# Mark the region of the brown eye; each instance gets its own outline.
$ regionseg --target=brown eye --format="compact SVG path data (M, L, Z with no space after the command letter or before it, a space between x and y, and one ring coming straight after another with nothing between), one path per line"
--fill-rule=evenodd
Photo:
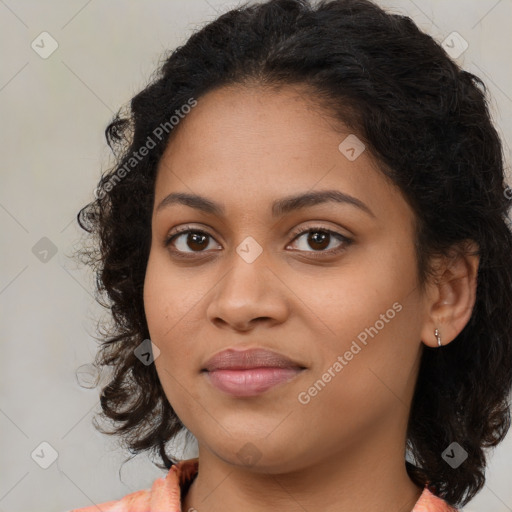
M304 241L298 250L307 252L313 252L334 253L338 252L351 242L351 240L337 232L319 227L313 227L300 230L298 235L293 241L303 239ZM334 239L338 239L340 242L336 248L325 250L330 246ZM312 251L308 250L307 247L314 249ZM306 237L303 235L309 235Z
M186 246L192 250L204 250L208 245L208 235L194 232L186 233Z
M209 238L213 238L207 233L199 230L186 229L174 234L167 239L164 246L172 245L176 248L177 252L202 252L209 247Z
M330 233L325 232L321 232L309 232L307 239L307 243L315 250L321 250L326 249L329 243L331 237ZM326 243L327 240L327 245Z

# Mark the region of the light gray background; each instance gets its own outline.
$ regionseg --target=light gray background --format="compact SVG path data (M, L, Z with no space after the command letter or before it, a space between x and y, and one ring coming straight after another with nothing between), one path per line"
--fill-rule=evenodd
M91 424L92 413L99 411L98 390L79 387L74 371L91 361L95 355L94 322L104 311L92 301L93 278L68 258L81 234L74 220L78 209L91 199L101 171L111 164L102 132L116 110L146 84L164 50L183 44L192 31L237 4L218 0L153 0L147 1L87 0L0 0L0 35L1 53L0 80L1 159L0 218L3 238L0 269L1 356L0 361L0 512L58 512L122 497L132 491L149 487L154 479L164 475L144 455L135 458L118 470L127 454L116 447L115 441L96 432ZM421 27L440 41L453 31L459 32L470 46L457 60L467 69L482 77L491 89L493 116L504 141L509 163L512 128L512 74L510 52L512 45L512 0L381 0L380 4L412 17ZM466 507L466 511L499 512L512 511L512 434L491 457L485 489ZM48 58L43 60L30 46L43 30L49 32L60 47ZM44 440L58 452L58 459L47 469L40 468L30 455ZM43 237L48 237L59 251L45 263L38 259L31 248ZM86 384L88 377L85 368L80 369L78 381ZM193 449L183 455L195 456Z

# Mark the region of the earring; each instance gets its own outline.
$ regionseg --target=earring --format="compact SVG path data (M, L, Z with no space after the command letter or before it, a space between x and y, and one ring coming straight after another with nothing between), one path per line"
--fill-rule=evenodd
M439 347L441 347L442 346L441 339L438 329L436 328L434 332L434 334L437 340L438 346Z

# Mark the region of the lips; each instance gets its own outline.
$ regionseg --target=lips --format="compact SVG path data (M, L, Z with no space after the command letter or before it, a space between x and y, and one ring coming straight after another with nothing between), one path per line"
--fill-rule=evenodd
M263 349L252 349L243 351L231 349L227 349L217 354L207 361L204 370L208 371L223 370L227 369L234 370L245 370L245 369L270 367L277 368L304 368L304 367L288 358L275 352Z
M219 390L236 397L248 397L258 395L279 384L289 381L302 372L305 367L287 357L272 351L261 349L240 350L228 349L217 354L208 361L202 371L206 373L209 382Z

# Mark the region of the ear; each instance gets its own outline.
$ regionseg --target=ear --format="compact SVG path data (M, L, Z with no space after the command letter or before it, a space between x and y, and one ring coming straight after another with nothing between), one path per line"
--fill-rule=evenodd
M478 246L473 240L467 240L451 249L448 255L437 258L434 264L434 275L427 285L427 315L421 333L421 339L427 346L438 347L437 339L435 335L435 329L438 329L442 345L448 344L461 332L471 317L476 298L477 281L479 261Z

